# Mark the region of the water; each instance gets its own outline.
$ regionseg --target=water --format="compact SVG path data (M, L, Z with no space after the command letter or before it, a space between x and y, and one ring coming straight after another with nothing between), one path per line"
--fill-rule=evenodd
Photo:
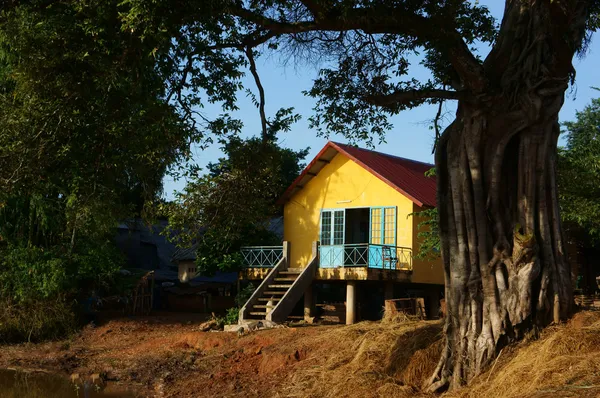
M64 378L57 375L38 372L26 372L11 370L4 370L0 369L0 398L110 398L132 398L136 395L126 391L117 391L113 388L109 388L103 389L98 385L93 384L89 382L75 384Z

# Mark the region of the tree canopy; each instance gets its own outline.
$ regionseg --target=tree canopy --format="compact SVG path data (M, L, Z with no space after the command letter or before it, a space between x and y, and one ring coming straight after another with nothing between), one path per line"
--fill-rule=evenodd
M297 151L280 147L277 143L275 134L270 133L267 141L260 137L245 139L233 137L222 142L224 155L217 163L208 164L208 173L197 175L190 180L183 191L176 195L176 200L166 206L169 223L169 235L173 236L178 244L187 247L194 245L198 254L196 264L200 272L211 273L217 270L237 270L242 265L239 250L241 246L281 244L281 238L272 231L271 224L274 218L281 216L281 209L277 202L285 190L299 174L308 151L304 150ZM289 110L279 112L275 121L269 125L278 126L282 122L286 127L297 118Z
M45 1L5 2L0 12L0 301L0 339L20 335L18 331L5 330L13 323L4 321L25 308L36 319L46 319L34 324L23 318L29 337L37 338L51 334L63 320L43 316L45 308L52 308L52 300L63 300L68 313L74 298L81 299L93 289L102 289L123 263L113 242L117 221L141 214L146 201L154 201L162 193L162 177L173 164L188 158L190 141L197 141L198 133L165 98L164 78L152 54L161 39L147 35L143 40L125 27L121 18L119 0L96 3L81 1L49 2ZM16 304L21 310L5 313Z
M559 151L559 191L561 207L561 213L567 227L567 231L571 231L584 240L586 245L600 246L600 99L594 99L585 109L577 113L575 121L564 123L567 141L566 146ZM577 233L579 229L582 233Z

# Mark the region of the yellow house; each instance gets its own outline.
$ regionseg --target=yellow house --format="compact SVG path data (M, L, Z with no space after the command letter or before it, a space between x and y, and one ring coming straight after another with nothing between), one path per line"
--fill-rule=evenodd
M425 208L434 207L436 202L436 179L424 176L433 165L329 141L315 158L287 190L280 201L284 207L284 243L282 247L262 247L244 248L243 252L248 268L243 272L242 279L262 279L260 286L241 312L240 318L258 317L276 321L285 319L304 295L305 316L310 316L320 298L331 298L332 285L345 292L345 321L350 324L370 310L379 313L383 305L383 298L422 297L426 299L429 314L436 311L444 281L441 261L427 262L412 258L418 247L417 236L419 219L410 215Z

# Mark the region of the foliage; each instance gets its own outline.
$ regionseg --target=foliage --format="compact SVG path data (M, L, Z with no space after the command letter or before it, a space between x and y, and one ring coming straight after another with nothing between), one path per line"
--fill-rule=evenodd
M152 197L160 188L162 176L168 166L188 153L188 142L194 132L182 122L174 107L165 102L163 77L156 69L155 60L150 54L159 41L147 36L144 41L124 29L119 17L119 1L113 0L98 6L82 1L71 1L49 4L42 1L24 2L13 8L9 7L0 14L0 117L0 185L8 194L34 193L67 199L71 196L83 205L93 200L100 202L122 202L139 208L141 204L137 198L143 193Z
M158 35L141 38L125 28L120 18L120 1L114 0L96 4L72 0L56 3L37 1L12 3L0 11L0 220L0 239L15 247L34 246L45 249L44 256L56 255L65 248L73 252L81 236L87 246L97 243L96 253L104 249L104 241L118 220L141 213L145 200L154 200L161 192L163 174L174 162L185 160L189 153L189 141L196 138L196 133L164 98L164 77L157 68L152 52L163 38Z
M130 27L143 35L161 31L172 39L160 61L166 73L170 73L169 88L184 112L194 105L209 102L221 102L226 112L235 108L236 94L241 85L240 77L250 60L247 55L250 48L254 57L273 51L285 51L299 62L308 59L321 61L326 67L321 70L313 86L306 94L317 98L316 113L310 122L321 135L340 133L352 140L381 140L391 127L388 117L402 110L428 102L437 102L440 96L430 90L437 87L457 85L458 76L452 65L455 60L450 49L457 44L464 53L477 42L493 42L496 32L495 22L486 8L476 3L463 1L425 2L418 0L391 2L384 0L365 3L354 0L332 1L294 1L244 2L208 0L201 3L187 2L127 0L129 11L124 18ZM422 57L422 65L432 70L432 78L422 83L409 77L410 61ZM407 98L387 96L396 93L409 93Z
M8 246L0 251L0 297L8 297L16 303L21 303L31 299L41 300L54 298L61 295L69 297L77 297L79 293L92 290L108 290L109 282L122 264L122 257L110 241L106 240L100 244L95 242L81 242L73 252L69 252L68 248L57 246L49 248Z
M238 251L241 245L255 245L280 244L279 238L269 230L271 219L281 213L276 201L301 171L301 162L307 154L307 150L295 151L280 147L273 138L265 141L261 138L242 139L235 136L223 142L223 150L226 156L208 167L209 172L190 180L182 193L178 193L176 205L168 208L170 231L177 231L178 244L185 246L197 245L197 265L201 272L210 273L217 269L226 270L234 270L240 267L242 258Z
M238 307L233 307L228 309L224 318L224 324L232 325L237 324L239 317L239 312L240 308Z
M419 246L418 250L414 255L415 258L429 260L434 260L440 257L440 253L441 245L439 233L439 223L438 218L439 216L437 208L430 208L415 212L409 215L421 219L417 225L418 232L417 236L419 240ZM425 173L425 176L430 177L436 177L436 171L434 167Z
M153 54L165 38L158 34L141 37L125 27L119 15L127 11L120 0L97 2L74 0L55 2L34 0L26 2L7 2L0 11L0 300L19 310L43 311L44 302L50 308L61 299L60 309L30 328L37 330L47 329L41 336L71 329L71 318L63 313L73 310L72 301L86 297L93 290L105 290L122 261L112 241L116 221L142 214L146 201L154 201L161 194L163 174L174 164L188 159L190 141L200 139L201 134L183 119L176 108L165 98L164 83L165 79Z
M59 296L52 299L37 300L31 299L17 303L5 297L0 299L0 343L13 343L25 341L32 342L58 338L75 332L78 326L78 320L73 310L74 303L63 296Z
M249 284L239 291L235 299L235 303L239 308L243 307L250 298L256 289L256 287L251 283L249 283Z
M559 150L558 174L559 196L562 217L569 232L576 234L588 245L600 245L600 99L595 99L582 111L577 113L575 121L565 123L567 139L566 147Z
M235 307L229 308L226 313L224 317L218 317L217 322L220 327L227 324L230 325L237 324L239 318L239 314L240 310L246 303L255 291L255 287L251 282L248 285L239 291L235 298Z
M440 257L441 243L440 244L439 229L438 212L437 208L431 208L416 212L411 214L414 216L422 220L417 224L418 231L417 236L419 240L419 248L414 257L420 259L433 260Z

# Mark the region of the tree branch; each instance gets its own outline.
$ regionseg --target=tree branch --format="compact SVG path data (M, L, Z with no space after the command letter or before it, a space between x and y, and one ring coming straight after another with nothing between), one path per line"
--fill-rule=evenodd
M487 84L482 64L471 52L460 34L456 29L451 18L443 17L426 17L408 12L396 7L383 7L357 8L336 12L332 9L328 9L327 15L311 20L294 22L280 21L273 19L247 9L240 7L231 10L231 14L253 23L275 35L294 34L316 31L341 31L360 30L372 34L397 34L422 39L438 47L440 51L447 55L457 73L461 78L463 85L476 93L483 91ZM312 1L302 0L309 10L314 9L316 3Z
M326 9L330 8L331 4L328 5L330 6L324 6L322 0L300 0L300 1L308 10L314 16L315 20L316 20L320 19L323 15Z
M373 105L382 106L386 106L406 103L428 99L451 99L456 100L464 98L464 93L462 92L439 89L431 89L429 90L419 90L397 91L393 93L384 95L375 95L365 96L365 100Z
M262 134L262 138L263 142L266 142L268 138L267 121L265 111L265 96L264 89L261 83L256 67L253 51L251 47L247 47L245 52L247 57L249 61L251 74L253 75L256 84L259 92L259 111L261 120Z
M434 144L432 150L432 154L435 154L436 149L441 135L439 122L442 114L443 100L440 100L438 105L438 109L434 120L435 137Z
M209 50L214 50L225 49L230 48L243 49L247 47L255 47L266 42L277 35L277 33L270 31L265 32L257 36L258 31L252 33L245 36L238 42L222 43L211 46L205 48Z

